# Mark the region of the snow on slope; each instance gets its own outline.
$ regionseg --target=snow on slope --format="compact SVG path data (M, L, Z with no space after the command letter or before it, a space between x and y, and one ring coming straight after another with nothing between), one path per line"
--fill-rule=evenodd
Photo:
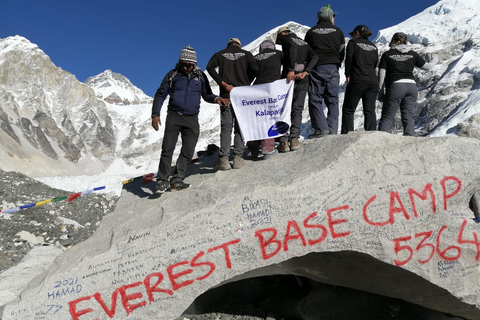
M127 78L120 74L111 71L111 70L107 70L102 73L93 77L88 78L84 83L93 89L94 89L98 98L110 103L121 105L132 105L148 103L152 102L152 98L148 96L140 89L132 84Z
M395 26L380 31L375 42L388 44L394 33L400 31L406 33L410 42L426 45L439 45L443 43L459 42L463 42L473 38L480 39L479 29L480 23L480 1L476 0L442 0L436 4L427 8L422 12L414 16Z

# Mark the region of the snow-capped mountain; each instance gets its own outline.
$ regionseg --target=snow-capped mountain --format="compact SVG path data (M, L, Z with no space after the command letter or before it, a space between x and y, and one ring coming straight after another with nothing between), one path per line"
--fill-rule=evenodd
M147 104L152 102L152 98L146 95L142 90L135 86L123 75L111 71L111 70L107 70L93 77L89 77L84 83L94 90L98 98L112 104L121 105L128 105Z
M99 91L103 93L107 83L118 92L120 97L134 97L137 102L142 101L143 105L120 106L111 104L97 98L98 93L88 86L80 82L70 73L55 66L43 51L23 37L16 36L0 40L0 128L0 157L0 169L7 171L18 171L33 177L76 175L97 175L104 171L113 163L125 163L125 166L132 166L132 159L144 152L148 154L155 152L161 135L153 136L147 129L151 104L151 99L122 76L108 71L90 80L91 85L99 84ZM110 76L111 81L104 80Z
M97 99L93 90L81 83L70 73L55 66L44 52L24 38L16 36L0 40L0 123L1 165L2 169L22 172L31 175L44 175L66 174L70 172L101 172L103 168L102 161L106 161L114 150L115 136L112 127L112 122L105 104Z

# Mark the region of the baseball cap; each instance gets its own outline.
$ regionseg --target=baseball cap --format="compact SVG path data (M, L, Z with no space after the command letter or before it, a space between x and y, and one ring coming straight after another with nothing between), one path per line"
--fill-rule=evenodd
M317 15L317 17L320 21L320 18L326 18L330 20L337 14L338 14L336 11L335 13L329 4L320 9Z
M229 38L228 44L235 43L239 43L237 44L241 45L241 43L239 39L237 38L231 38L230 40Z
M353 37L353 36L357 31L362 35L370 29L365 25L358 25L358 27L357 25L353 31L348 34Z

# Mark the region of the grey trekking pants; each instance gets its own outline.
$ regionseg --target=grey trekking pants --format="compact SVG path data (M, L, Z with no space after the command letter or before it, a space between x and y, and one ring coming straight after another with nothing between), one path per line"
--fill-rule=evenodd
M235 155L242 156L244 148L244 142L243 138L241 134L240 128L233 109L233 106L230 105L229 107L225 106L221 106L221 113L220 117L221 123L220 142L221 144L219 152L219 157L230 157L230 151L231 143L232 129L234 132L234 147L233 154Z
M378 129L379 131L390 132L392 131L394 125L396 112L400 107L401 119L405 136L415 136L414 112L418 94L418 90L416 84L412 83L394 83L387 87L384 100L381 117Z
M315 130L330 131L330 133L337 134L338 130L339 108L338 104L339 86L339 82L340 78L337 65L333 64L327 64L325 65L318 65L314 67L310 73L310 80L308 92L309 94L309 112L312 126ZM323 106L324 101L327 108L327 117L325 117Z

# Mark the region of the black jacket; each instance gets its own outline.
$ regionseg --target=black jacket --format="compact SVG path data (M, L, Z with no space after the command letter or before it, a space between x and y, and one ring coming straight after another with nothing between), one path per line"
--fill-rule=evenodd
M334 25L330 21L320 20L317 25L308 30L305 36L305 40L317 54L319 58L317 64L317 65L332 64L336 64L339 68L344 59L345 51L345 38L341 29Z
M223 81L235 87L238 86L246 86L251 84L257 74L258 66L256 61L251 52L242 49L234 44L230 44L224 49L214 54L209 61L207 65L206 70L219 85ZM229 98L229 93L220 85L220 96L224 98ZM217 66L219 68L218 73L216 70Z
M300 73L304 71L310 72L313 68L317 62L318 58L316 54L308 44L294 33L290 31L290 33L279 37L277 41L282 45L282 50L284 54L282 76L282 78L286 78L288 72L293 71L296 73Z
M379 60L377 47L367 39L362 37L362 38L353 39L348 42L346 50L345 67L345 76L350 78L350 82L360 82L378 85L378 79L376 73L376 68Z
M398 45L383 53L380 61L379 68L386 69L386 73L385 84L388 88L392 83L401 79L409 79L414 80L413 71L415 67L422 68L425 64L425 60L416 52L412 50L406 45Z
M281 78L281 69L282 65L283 55L282 51L277 50L268 48L263 50L258 54L254 56L258 64L259 68L254 84L260 84L269 83L277 80Z

